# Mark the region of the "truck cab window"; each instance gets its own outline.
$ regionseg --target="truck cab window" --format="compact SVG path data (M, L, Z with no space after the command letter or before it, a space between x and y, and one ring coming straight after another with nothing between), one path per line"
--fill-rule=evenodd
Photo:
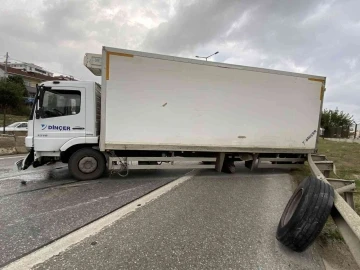
M44 94L42 107L43 109L43 118L48 118L64 116L73 115L80 113L81 101L81 92L72 90L56 90L50 89L52 90L47 90Z

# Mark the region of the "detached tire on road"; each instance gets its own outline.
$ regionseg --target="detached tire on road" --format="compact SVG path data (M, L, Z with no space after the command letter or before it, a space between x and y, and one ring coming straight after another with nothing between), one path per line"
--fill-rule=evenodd
M104 155L100 152L94 149L90 148L84 148L79 150L72 154L69 160L68 165L71 175L75 178L79 180L93 180L98 178L102 176L105 171L106 167L106 163Z
M308 248L319 234L324 226L333 206L334 200L334 191L332 187L324 182L313 176L309 176L303 180L301 184L299 185L290 199L281 217L277 230L276 236L277 240L294 251L301 252Z

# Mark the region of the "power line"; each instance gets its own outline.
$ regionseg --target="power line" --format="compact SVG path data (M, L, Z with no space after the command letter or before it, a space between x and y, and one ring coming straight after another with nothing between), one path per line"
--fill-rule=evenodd
M61 74L67 76L74 77L73 75L62 72L49 69L45 69L48 71L53 72L51 73L56 73ZM9 59L25 64L29 64L30 63L20 60L16 59L10 56L9 55Z
M45 69L54 73L58 73L64 75L72 76L72 75L62 72L49 69ZM14 60L20 62L20 63L29 64L28 62L23 61L16 59L12 57L8 57L12 60Z

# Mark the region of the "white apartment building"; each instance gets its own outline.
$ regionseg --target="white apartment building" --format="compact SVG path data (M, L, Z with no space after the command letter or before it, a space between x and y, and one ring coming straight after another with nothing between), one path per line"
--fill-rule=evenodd
M8 66L13 68L22 70L23 71L36 73L52 77L53 75L53 73L45 70L41 67L32 63L27 63L21 62L23 63L8 63Z

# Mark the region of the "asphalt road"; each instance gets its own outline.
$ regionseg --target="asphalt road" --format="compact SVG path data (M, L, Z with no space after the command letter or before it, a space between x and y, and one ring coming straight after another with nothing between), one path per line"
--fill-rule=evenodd
M0 267L33 251L75 230L80 227L101 217L106 214L183 175L190 170L160 171L133 171L126 179L118 176L105 177L99 180L77 182L71 178L63 164L32 168L20 173L13 171L13 163L20 158L16 156L0 157ZM25 185L20 183L26 181Z
M290 251L277 242L275 238L276 227L282 212L293 190L293 182L287 173L262 170L258 173L252 173L244 168L238 168L237 173L232 175L220 174L210 170L206 170L155 200L139 208L134 212L117 221L111 226L73 246L64 252L34 267L37 269L258 269L325 269L321 259L313 248L299 254Z
M16 161L25 156L23 155L13 155L11 156L0 156L0 170L1 174L0 175L0 179L1 179L9 175L14 175L14 171L13 170L15 161Z

